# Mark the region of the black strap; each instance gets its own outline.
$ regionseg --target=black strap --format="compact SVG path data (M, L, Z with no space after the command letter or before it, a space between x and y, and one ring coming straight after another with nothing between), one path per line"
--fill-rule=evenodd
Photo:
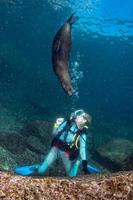
M61 131L60 130L56 136L55 135L56 139L59 139L62 133L65 132L66 132L65 135L64 140L65 142L68 134L68 131L70 131L75 134L76 133L78 135L82 135L82 133L88 134L87 133L86 128L84 128L81 130L79 129L75 132L71 130L70 129L73 123L73 120L67 119L69 120L65 120L67 121L61 123L60 126L64 124L63 123L67 122L66 123L66 124ZM85 141L84 138L83 140Z

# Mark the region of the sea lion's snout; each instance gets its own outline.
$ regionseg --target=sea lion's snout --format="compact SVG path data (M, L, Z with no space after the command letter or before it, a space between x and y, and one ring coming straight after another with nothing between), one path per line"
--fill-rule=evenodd
M73 89L70 89L67 91L69 96L72 96L73 92Z
M62 82L62 86L63 88L69 96L73 96L72 95L74 91L71 85L67 83Z

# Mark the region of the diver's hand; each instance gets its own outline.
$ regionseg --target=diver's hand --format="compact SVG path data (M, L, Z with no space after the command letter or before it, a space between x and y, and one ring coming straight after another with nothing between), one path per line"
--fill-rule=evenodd
M58 127L64 120L64 118L57 118L55 123L54 126L54 127Z
M90 174L90 172L88 170L87 164L88 164L87 160L82 160L82 169L84 172L84 174Z
M63 123L64 119L65 118L57 118L55 123L54 124L52 133L53 135L57 135L58 134L58 130L61 124Z

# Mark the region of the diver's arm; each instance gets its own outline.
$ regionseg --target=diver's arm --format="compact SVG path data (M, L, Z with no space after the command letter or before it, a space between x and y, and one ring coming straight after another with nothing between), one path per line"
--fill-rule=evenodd
M60 118L58 119L57 119L54 125L52 132L53 135L57 135L59 131L62 131L65 126L67 122L63 120L65 119L64 118ZM60 119L62 120L59 120ZM64 122L63 123L63 121L64 121Z
M86 134L82 134L80 137L80 157L82 161L85 160L87 160L86 153L86 138L87 140Z
M88 169L88 165L87 167L88 163L86 153L86 141L87 137L86 134L82 134L80 137L80 154L82 166L82 170L84 171L84 174L89 174L90 172Z

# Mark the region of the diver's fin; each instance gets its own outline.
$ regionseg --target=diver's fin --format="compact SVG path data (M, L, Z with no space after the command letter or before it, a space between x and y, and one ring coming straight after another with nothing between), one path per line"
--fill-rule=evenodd
M26 176L34 174L36 171L37 173L38 165L31 165L29 166L17 167L15 170L16 173L20 175Z
M67 22L71 24L75 23L79 18L79 17L74 15L75 13L76 12L72 13L72 15L68 18Z
M93 166L89 164L87 166L89 172L92 173L101 173L101 171Z

